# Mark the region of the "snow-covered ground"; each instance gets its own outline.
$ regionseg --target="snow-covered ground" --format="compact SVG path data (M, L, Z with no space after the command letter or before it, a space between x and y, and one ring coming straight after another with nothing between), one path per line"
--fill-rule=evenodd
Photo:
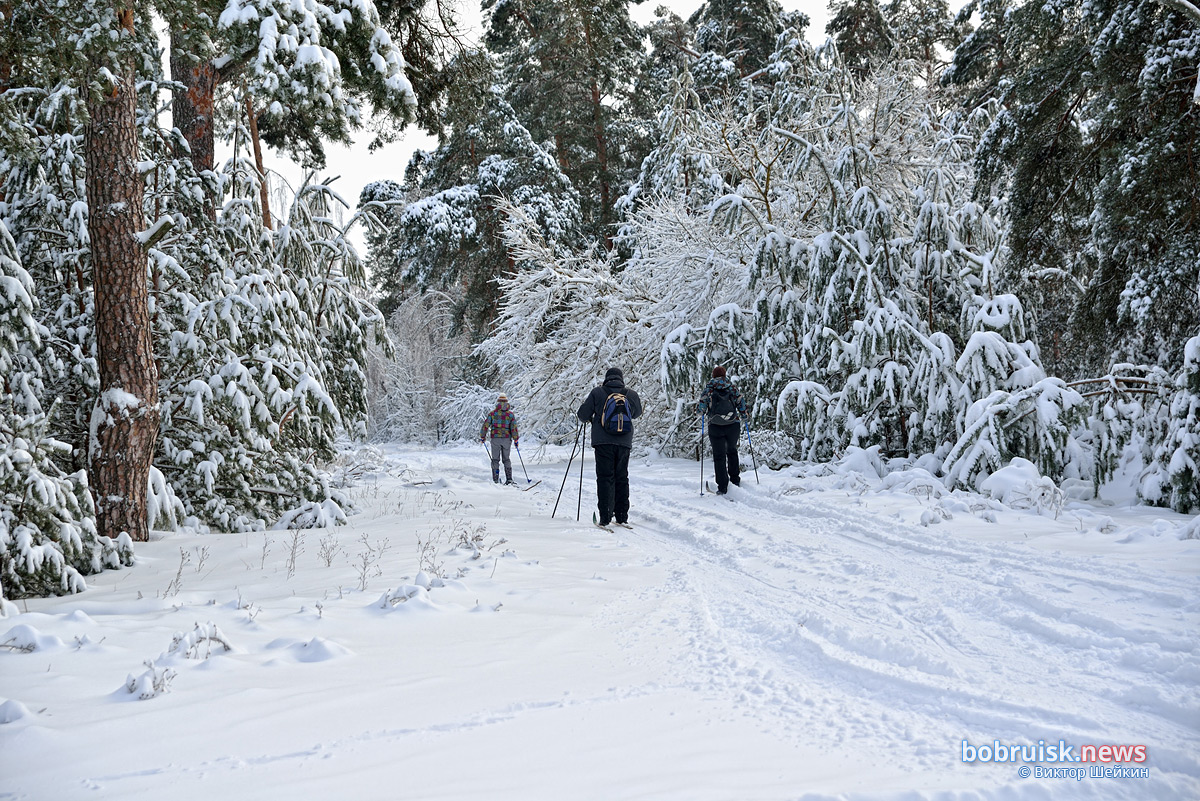
M351 491L362 512L338 529L229 535L164 535L138 547L137 566L92 577L84 595L21 602L0 628L0 799L444 799L489 801L655 799L749 801L753 799L1200 799L1200 523L1162 510L1067 501L1011 481L997 489L1009 502L946 491L919 470L877 478L863 453L848 466L751 471L729 499L700 494L697 462L634 458L632 528L605 532L588 523L595 496L590 458L583 477L582 524L574 521L580 474L570 476L555 520L550 518L567 460L564 448L524 452L526 468L541 484L526 492L490 485L483 449L463 446L436 452L392 448ZM964 743L980 745L1145 745L1144 771L1125 778L1092 777L1085 763L963 763ZM1043 775L1064 766L1086 778Z

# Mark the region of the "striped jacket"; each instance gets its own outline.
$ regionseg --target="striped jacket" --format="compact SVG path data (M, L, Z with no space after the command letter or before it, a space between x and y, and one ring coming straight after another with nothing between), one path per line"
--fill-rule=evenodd
M485 441L490 438L509 438L515 440L519 439L518 427L515 416L511 410L508 403L501 402L487 415L481 427L480 434L480 439Z

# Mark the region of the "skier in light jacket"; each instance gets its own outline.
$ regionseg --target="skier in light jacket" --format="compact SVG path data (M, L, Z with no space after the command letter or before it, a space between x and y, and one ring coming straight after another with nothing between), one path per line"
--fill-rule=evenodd
M480 441L485 443L490 439L491 468L494 483L500 483L499 466L502 459L506 478L505 484L514 484L510 456L511 446L519 443L519 434L516 418L510 407L507 394L500 394L495 407L484 420L480 432Z

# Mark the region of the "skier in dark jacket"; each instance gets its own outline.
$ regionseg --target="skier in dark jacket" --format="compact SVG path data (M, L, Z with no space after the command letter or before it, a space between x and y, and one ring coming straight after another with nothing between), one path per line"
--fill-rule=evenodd
M726 375L726 370L722 365L713 368L712 377L705 387L698 404L700 415L708 415L708 434L712 447L718 495L726 494L729 484L740 486L740 468L737 448L741 427L741 421L746 413L745 401Z
M590 392L578 409L577 416L582 421L591 423L591 437L594 450L598 503L598 523L607 526L614 518L618 524L627 523L630 504L629 493L628 467L633 438L632 426L622 433L611 433L604 428L602 419L606 402L610 396L617 394L624 396L628 414L631 420L642 415L642 405L637 393L625 387L621 369L611 368L606 373L604 382Z

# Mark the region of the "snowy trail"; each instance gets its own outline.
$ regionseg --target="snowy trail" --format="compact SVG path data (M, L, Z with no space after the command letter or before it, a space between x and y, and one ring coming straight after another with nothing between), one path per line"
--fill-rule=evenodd
M828 713L813 714L836 740L868 732L898 742L908 740L915 762L930 768L945 755L920 756L929 745L954 741L966 731L985 728L1001 740L1018 742L1067 735L1086 742L1106 740L1117 726L1128 731L1133 720L1125 707L1112 708L1112 696L1129 701L1147 666L1188 675L1194 644L1181 637L1160 643L1154 628L1123 626L1089 610L1088 597L1113 601L1113 587L1124 593L1119 602L1127 617L1152 622L1188 606L1187 586L1174 593L1138 589L1163 584L1162 576L1142 574L1134 585L1105 567L1024 554L1009 546L981 545L973 549L947 546L948 526L923 530L815 504L735 490L745 503L706 502L701 510L658 491L647 506L654 530L683 545L675 551L681 560L698 553L706 565L688 589L711 628L699 638L715 635L722 656L728 647L742 651L739 659L711 660L720 664L755 663L756 669L739 671L746 697L789 716L816 694ZM1195 708L1177 708L1165 688L1143 688L1139 700L1147 712L1133 716L1142 739L1158 740L1195 716ZM1086 674L1052 675L1043 666L1058 664L1062 646L1086 650ZM1197 776L1197 762L1191 754L1178 754L1184 771ZM1177 652L1155 657L1145 645L1148 641ZM1102 592L1089 587L1088 569L1101 574ZM772 534L790 524L791 533Z
M979 519L971 498L919 498L903 492L862 492L862 481L817 481L764 470L727 498L699 494L696 462L634 459L632 528L607 532L574 520L578 474L572 472L556 519L550 519L567 452L525 453L529 472L543 483L526 494L487 483L474 448L439 451L392 451L387 472L354 491L363 510L345 528L311 534L299 569L284 565L288 533L170 536L139 547L139 567L95 577L84 596L30 602L28 613L0 622L0 635L18 625L37 630L47 645L30 653L0 650L0 692L27 712L0 730L0 799L151 798L326 798L517 801L570 799L984 801L1007 799L1200 799L1200 609L1196 542L1144 537L1157 512L1130 511L1101 534L1101 516L1081 509L1059 519L988 508L996 523ZM962 764L962 740L975 744L1146 744L1148 777L1135 779L1020 778L1017 764ZM237 647L228 656L163 662L179 672L169 693L140 703L115 687L178 631L212 620ZM411 585L420 543L441 543L433 558L448 579L402 604L380 607L380 592ZM368 575L354 566L362 548L389 541L389 558ZM181 551L210 551L204 573L176 573ZM477 558L445 537L477 530L487 543ZM340 544L343 558L331 566L315 559L317 537ZM100 741L139 743L114 761L93 746ZM581 500L585 519L595 503L590 459ZM918 522L937 506L940 524ZM182 574L184 591L163 592Z
M954 538L954 523L922 529L851 507L802 500L766 486L731 490L734 504L716 496L698 497L694 481L640 476L636 516L645 520L632 537L641 547L662 554L674 577L663 593L690 598L690 643L712 690L730 693L760 714L781 718L785 730L833 743L885 742L916 770L945 768L946 746L963 740L1026 743L1038 741L1194 743L1199 720L1195 638L1179 622L1196 616L1196 579L1118 562L1035 551L1020 543L984 543ZM1188 786L1200 775L1195 748L1159 747L1154 752ZM1129 788L1129 797L1146 797L1144 788ZM1158 792L1174 793L1168 780Z

